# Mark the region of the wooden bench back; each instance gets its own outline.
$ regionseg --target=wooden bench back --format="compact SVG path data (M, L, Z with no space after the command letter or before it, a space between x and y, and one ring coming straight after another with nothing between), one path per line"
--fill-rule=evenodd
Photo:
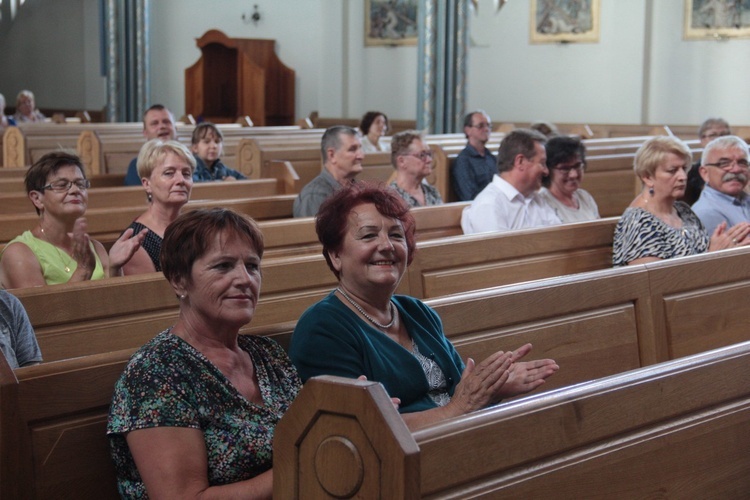
M349 388L342 394L329 387L308 397L310 384L276 430L275 477L283 477L287 488L301 483L309 475L340 496L346 496L334 474L362 495L414 498L412 489L402 496L397 471L401 470L418 494L443 495L450 490L463 497L491 474L503 488L519 488L526 495L533 488L563 487L572 463L586 478L602 467L584 465L603 456L618 475L650 456L649 468L656 472L646 480L653 486L659 477L670 478L693 473L678 465L700 458L701 465L710 449L748 458L745 436L748 425L748 344L586 383L593 378L647 364L660 337L668 344L676 338L665 331L650 330L649 308L669 314L660 303L650 298L649 274L668 262L476 291L427 301L443 318L446 330L462 355L482 358L489 352L532 340L536 357L554 356L562 370L547 382L545 392L409 435L379 384L337 380ZM133 349L122 350L11 370L0 360L0 456L19 458L0 462L0 492L10 499L24 495L114 497L114 476L104 430L113 385ZM701 291L693 284L689 296L725 288L724 301L737 304L747 293L738 283L747 282L750 265L745 264L750 250L742 249L680 259L686 274L719 264L735 269L728 284L707 274ZM555 465L551 484L528 473L518 487L517 466L537 470L545 463ZM249 333L271 335L283 340L294 324L258 324ZM703 334L722 339L723 330L704 331L702 324L685 323L685 335ZM376 455L388 480L370 476ZM691 484L696 496L705 496L707 485L702 480ZM727 310L705 309L711 323L718 320ZM316 463L336 463L335 470L309 469ZM352 482L350 463L359 463L354 472L368 476ZM621 453L633 446L647 446L642 454ZM664 441L665 428L685 438ZM658 452L668 442L678 458ZM459 465L446 474L445 463L450 458ZM134 321L129 331L140 335L143 326ZM417 453L417 470L404 469ZM748 481L746 474L730 474L734 481ZM253 322L264 321L262 303ZM669 475L658 462L673 464ZM121 278L132 285L142 277ZM49 311L59 311L59 305L51 301ZM287 467L303 467L299 475ZM624 483L612 482L616 493ZM336 442L326 439L335 429ZM275 493L287 499L288 489ZM110 339L122 332L110 329ZM583 454L588 460L570 462ZM59 312L74 317L79 311ZM567 458L548 462L562 453ZM553 391L548 389L585 382Z
M745 437L750 424L750 342L588 382L551 393L537 395L409 433L380 384L330 377L310 380L277 427L274 442L274 497L283 498L336 496L342 498L500 497L505 498L574 497L643 498L654 495L691 498L732 497L750 490L750 477L740 472L750 466L750 445ZM706 457L710 457L712 471L706 472Z

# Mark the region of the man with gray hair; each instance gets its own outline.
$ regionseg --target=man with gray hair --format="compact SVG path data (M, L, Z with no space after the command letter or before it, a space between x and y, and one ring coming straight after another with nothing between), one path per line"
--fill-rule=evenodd
M700 175L705 182L705 186L697 202L693 205L692 209L700 219L709 234L713 233L717 226L725 222L729 228L738 223L750 221L750 197L744 190L748 183L748 163L750 159L750 154L747 143L737 136L729 135L719 137L708 143L703 152L699 169Z
M534 130L516 129L507 135L501 142L498 153L498 169L500 173L493 176L491 183L478 194L470 206L463 210L461 224L464 234L470 234L491 231L502 231L560 224L562 223L554 210L537 194L542 184L542 177L548 174L545 146L546 137Z
M707 118L700 126L698 132L701 148L705 148L709 142L718 137L730 135L731 131L728 122L722 118ZM688 173L686 190L682 200L692 206L699 198L704 185L704 182L699 172L700 162L696 162Z
M293 217L308 217L316 215L320 206L329 196L346 183L351 182L362 170L362 162L365 157L359 136L353 128L346 126L334 126L327 129L323 135L321 142L321 150L323 165L322 172L306 185L300 192L293 205Z

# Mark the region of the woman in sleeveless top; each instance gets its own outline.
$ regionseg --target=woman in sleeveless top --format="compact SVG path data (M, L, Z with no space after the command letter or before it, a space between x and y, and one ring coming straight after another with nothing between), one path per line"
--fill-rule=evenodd
M138 249L145 236L145 230L135 233L131 230L126 231L114 244L108 253L98 241L89 238L84 215L87 207L89 182L86 178L81 161L77 156L62 152L52 152L39 159L27 172L25 178L26 191L39 216L39 222L33 229L26 231L8 244L0 257L0 277L5 288L16 288L92 280L121 274L122 267Z
M137 169L147 196L149 204L148 209L131 223L129 227L135 231L148 230L145 240L141 247L123 269L126 275L147 273L161 271L159 256L164 233L167 227L178 217L183 206L188 202L193 184L192 176L196 166L195 159L186 146L176 141L165 141L155 139L148 142L142 147L137 160Z

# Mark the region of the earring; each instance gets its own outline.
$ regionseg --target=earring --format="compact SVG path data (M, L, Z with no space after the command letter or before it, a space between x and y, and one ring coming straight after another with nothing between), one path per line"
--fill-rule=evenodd
M149 203L151 203L153 198L151 193L147 193L147 199Z
M180 299L183 300L186 298L187 294L184 294L184 293L180 295Z
M654 194L654 189L655 188L651 187L649 189L649 193L652 197Z

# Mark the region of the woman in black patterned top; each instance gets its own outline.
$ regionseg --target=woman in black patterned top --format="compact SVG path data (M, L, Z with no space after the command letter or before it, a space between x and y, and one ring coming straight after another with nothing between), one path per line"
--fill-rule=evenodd
M192 176L196 166L195 159L186 146L176 141L165 141L155 139L148 142L142 147L137 160L137 169L147 196L149 204L148 209L131 223L130 227L134 229L135 235L144 228L149 230L141 247L123 268L126 275L161 271L159 256L163 236L167 226L178 217L183 206L188 202L193 184Z
M673 137L654 137L643 144L636 153L634 165L635 173L643 182L643 189L624 212L615 229L613 248L613 265L618 266L650 262L750 244L750 224L743 223L727 228L725 223L721 225L709 236L698 218L687 204L678 200L685 192L687 173L691 166L692 158L690 151L683 142Z

